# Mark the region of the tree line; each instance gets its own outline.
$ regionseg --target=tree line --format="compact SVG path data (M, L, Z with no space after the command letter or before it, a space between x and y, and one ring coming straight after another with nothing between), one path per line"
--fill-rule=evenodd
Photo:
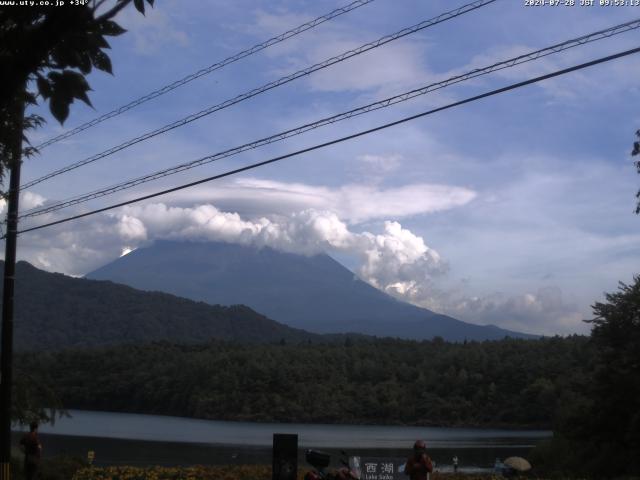
M514 426L551 427L559 407L570 404L575 394L575 385L585 377L592 355L587 336L530 340L508 339L488 342L448 343L438 339L420 342L392 339L348 339L339 344L305 342L298 344L242 345L215 341L204 345L178 345L164 342L143 346L124 346L20 355L17 362L22 370L36 372L58 395L65 408L73 408L174 415L211 419L292 422L367 423L446 426Z

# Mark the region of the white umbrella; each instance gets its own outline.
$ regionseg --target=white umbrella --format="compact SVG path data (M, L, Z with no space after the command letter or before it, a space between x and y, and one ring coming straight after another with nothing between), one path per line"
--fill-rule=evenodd
M505 459L503 463L517 471L524 472L530 470L532 467L530 463L525 459L521 457L510 457Z

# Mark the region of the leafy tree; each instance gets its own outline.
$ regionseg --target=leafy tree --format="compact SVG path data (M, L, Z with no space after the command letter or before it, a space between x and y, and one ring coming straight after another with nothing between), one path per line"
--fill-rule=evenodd
M33 421L44 422L54 422L57 416L62 416L66 414L59 395L55 390L42 375L39 371L28 371L19 364L16 368L16 374L14 384L11 418L21 424L26 425Z
M591 437L596 444L603 463L616 463L621 473L631 473L640 474L640 459L637 454L640 450L640 348L640 275L635 277L632 286L621 282L617 293L606 294L606 303L596 303L593 307L596 317L593 321L592 340L596 347L595 367L593 373L592 396L592 407L587 424L590 428Z
M638 140L634 142L632 153L632 156L640 155L640 129L636 133ZM640 189L635 196L638 198L638 202L635 213L640 215ZM634 162L637 169L637 171L640 175L640 159Z
M0 183L8 169L18 173L22 157L36 153L33 147L22 148L29 142L25 132L41 125L45 119L35 114L24 115L28 106L37 104L39 98L48 101L52 115L62 124L68 116L70 106L76 98L91 106L87 92L90 87L85 77L95 68L112 73L111 61L105 51L110 47L105 37L120 35L126 31L112 19L123 9L132 3L144 15L145 5L144 0L118 0L107 9L102 9L107 0L94 0L83 5L52 6L34 5L0 6L0 76L2 87L0 91ZM12 417L24 422L35 418L47 420L52 416L39 406L46 402L51 408L56 406L55 396L39 382L24 373L16 376L13 390ZM18 189L15 188L9 198L9 212L17 210ZM151 7L155 0L146 0Z
M638 347L640 340L640 276L636 276L632 285L621 283L618 292L606 294L606 302L596 302L592 307L596 318L589 321L593 326L589 344L591 353L582 370L572 376L570 387L561 392L554 439L537 449L535 461L549 472L579 474L591 477L602 478L640 474L640 383L640 351Z
M132 2L138 11L144 13L145 7L144 0L119 0L110 8L105 11L100 10L107 0L94 0L83 5L59 7L53 6L0 6L0 77L2 81L0 92L0 181L6 171L23 152L26 156L35 152L31 148L21 152L20 141L28 141L23 131L39 126L43 122L43 118L32 114L23 119L24 107L36 104L39 97L48 102L52 115L62 124L68 116L70 106L76 98L91 106L88 94L90 87L85 77L95 68L112 74L111 60L105 51L110 47L105 37L120 35L126 31L112 19ZM146 0L149 5L153 6L154 0Z

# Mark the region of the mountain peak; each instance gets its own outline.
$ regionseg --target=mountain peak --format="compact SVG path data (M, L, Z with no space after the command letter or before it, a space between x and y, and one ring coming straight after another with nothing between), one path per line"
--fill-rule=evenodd
M452 341L497 339L507 336L525 337L529 336L496 328L470 324L397 300L354 276L352 272L326 254L307 256L281 252L268 247L253 247L221 242L188 242L161 240L150 246L138 249L88 274L87 278L113 281L144 290L156 290L211 304L245 304L275 320L293 327L319 333L357 332L366 334L416 339L430 339L436 335Z

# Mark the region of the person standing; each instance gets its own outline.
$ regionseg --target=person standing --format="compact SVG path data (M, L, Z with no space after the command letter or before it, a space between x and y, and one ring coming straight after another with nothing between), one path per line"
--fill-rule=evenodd
M457 455L454 455L453 460L452 458L453 463L453 467L454 473L457 473L458 467L458 459Z
M426 452L426 444L423 440L419 440L414 443L413 454L407 460L404 471L410 478L410 480L428 480L430 474L433 470L433 464Z
M42 447L38 437L38 422L31 422L30 427L30 432L24 435L20 442L20 444L25 454L24 467L26 480L35 480L37 476L41 457Z

